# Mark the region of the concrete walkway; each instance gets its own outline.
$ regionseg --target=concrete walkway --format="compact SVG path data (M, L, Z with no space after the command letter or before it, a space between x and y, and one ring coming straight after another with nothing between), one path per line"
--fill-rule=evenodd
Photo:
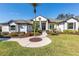
M41 36L34 36L37 37L42 38L42 41L37 42L33 42L29 41L29 39L35 37L33 36L25 38L12 38L6 41L14 41L18 42L21 46L26 47L34 48L41 47L45 46L51 43L51 41L47 36L46 38L47 33L45 32L43 32Z

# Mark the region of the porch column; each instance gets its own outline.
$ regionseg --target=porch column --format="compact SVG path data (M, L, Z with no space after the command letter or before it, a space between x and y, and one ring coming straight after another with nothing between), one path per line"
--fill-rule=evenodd
M48 21L46 21L46 30L48 30Z
M78 22L76 22L75 25L77 32L78 30Z
M40 28L38 29L42 30L41 23L41 19L40 21Z
M18 32L18 28L19 30L18 25L14 26L16 27L16 32Z

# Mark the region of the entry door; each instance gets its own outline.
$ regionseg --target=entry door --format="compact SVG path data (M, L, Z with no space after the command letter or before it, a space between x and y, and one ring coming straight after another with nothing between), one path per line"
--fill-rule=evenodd
M46 23L42 23L42 30L46 30Z

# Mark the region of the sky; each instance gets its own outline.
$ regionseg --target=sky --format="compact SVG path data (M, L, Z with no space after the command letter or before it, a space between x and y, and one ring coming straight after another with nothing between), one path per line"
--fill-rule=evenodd
M5 22L11 20L19 20L20 19L29 20L34 18L33 8L31 4L29 3L0 3L0 22ZM40 16L39 15L49 18L56 18L58 14L64 13L64 14L68 13L76 15L79 15L79 3L40 3L42 4L38 4L37 9L36 7L37 11L36 16Z

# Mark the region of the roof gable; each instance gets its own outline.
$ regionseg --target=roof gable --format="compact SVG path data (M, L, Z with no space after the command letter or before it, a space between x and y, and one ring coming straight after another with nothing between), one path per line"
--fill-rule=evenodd
M70 20L70 21L75 22L75 21L79 22L79 19L72 17L73 18L69 18L63 21L64 22L66 22Z
M34 19L33 20L33 21L37 20L35 21L47 21L47 18L46 18L42 16L39 16Z
M66 21L67 22L78 22L78 20L72 18Z
M60 23L67 22L69 20L74 22L78 21L79 23L79 19L73 17L71 18L61 20L55 19L49 19L48 21L51 23L55 22L56 23Z
M65 20L74 19L76 20L79 21L78 18L72 17L70 18L68 18Z

